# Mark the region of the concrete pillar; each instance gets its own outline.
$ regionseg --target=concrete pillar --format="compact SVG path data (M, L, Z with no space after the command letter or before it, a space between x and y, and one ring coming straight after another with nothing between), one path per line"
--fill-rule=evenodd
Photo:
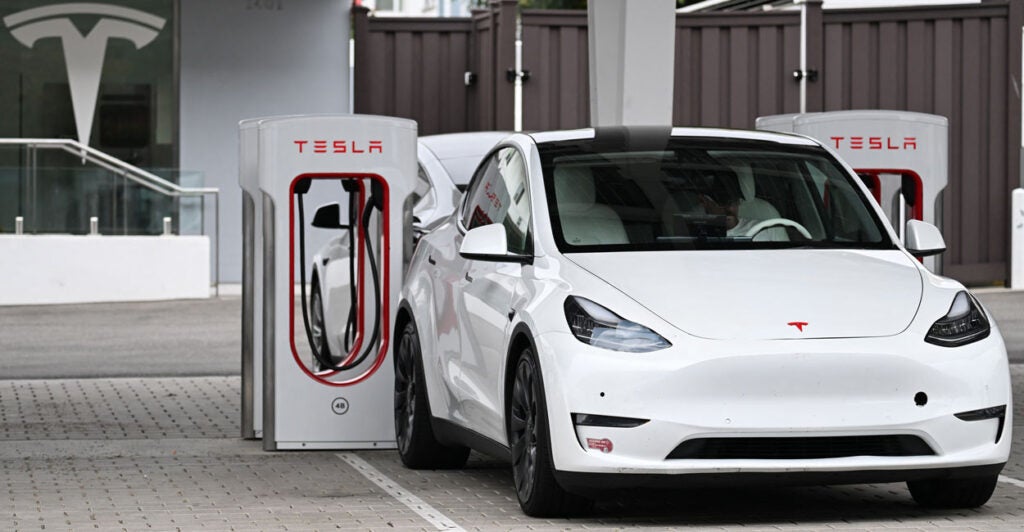
M675 35L675 0L602 0L588 2L589 75L590 87L591 125L595 127L629 125L672 125Z

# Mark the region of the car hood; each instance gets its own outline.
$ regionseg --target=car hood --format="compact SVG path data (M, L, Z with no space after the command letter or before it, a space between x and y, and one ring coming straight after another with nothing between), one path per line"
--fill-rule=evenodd
M900 251L836 250L788 250L580 253L567 256L576 264L615 287L682 331L702 338L746 340L874 337L895 335L906 329L916 314L922 295L922 276L913 261Z

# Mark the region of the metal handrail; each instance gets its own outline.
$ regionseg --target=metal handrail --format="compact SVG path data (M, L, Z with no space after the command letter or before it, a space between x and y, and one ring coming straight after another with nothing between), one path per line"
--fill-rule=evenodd
M199 197L204 200L207 195L213 195L215 228L214 237L214 282L215 294L219 296L219 189L212 187L183 187L96 149L71 139L0 138L0 146L9 145L24 146L31 149L59 149L105 169L135 183L166 196L179 198L186 197Z

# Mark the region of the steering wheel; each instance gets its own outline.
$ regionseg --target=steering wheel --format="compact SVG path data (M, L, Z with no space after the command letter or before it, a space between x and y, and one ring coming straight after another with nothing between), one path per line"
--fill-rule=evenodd
M759 233L770 227L777 226L787 226L795 229L808 240L812 240L812 236L806 228L797 222L784 218L770 218L757 223L746 232L746 236L753 238Z

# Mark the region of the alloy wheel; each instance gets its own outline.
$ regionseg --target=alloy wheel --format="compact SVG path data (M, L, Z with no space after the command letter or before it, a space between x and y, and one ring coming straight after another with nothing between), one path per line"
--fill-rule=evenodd
M415 419L416 383L415 353L414 336L406 330L401 338L396 355L395 389L394 394L396 433L396 439L400 452L404 453L408 452Z
M529 359L525 356L518 362L512 392L510 430L512 443L513 475L518 496L521 501L529 500L534 489L537 464L538 440L538 421L537 392L534 368Z

